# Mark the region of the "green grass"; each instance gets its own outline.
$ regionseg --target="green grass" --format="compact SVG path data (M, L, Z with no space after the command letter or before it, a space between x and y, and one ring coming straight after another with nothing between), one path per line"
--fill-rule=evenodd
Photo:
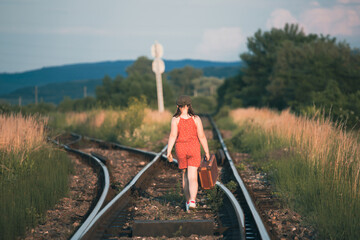
M101 126L97 127L92 126L91 121L88 121L83 124L63 126L59 125L54 125L58 129L62 129L67 131L76 132L76 133L113 142L117 142L124 145L140 148L146 147L150 147L154 151L160 150L165 146L161 145L154 145L154 143L160 140L165 136L169 134L170 130L170 123L166 124L152 124L154 125L140 124L135 127L132 133L126 130L126 123L124 124L123 120L119 120L115 126L110 123L110 119L105 119L104 123ZM127 118L126 121L130 121L134 118ZM61 115L60 119L64 117Z
M353 176L351 166L349 169L345 168L334 167L336 164L329 164L323 168L321 164L313 164L313 159L310 161L307 154L300 152L280 136L270 135L258 127L246 123L234 130L233 137L226 142L229 143L231 151L246 152L251 155L251 164L257 167L260 171L267 172L271 183L276 188L276 193L289 207L298 212L304 217L306 222L311 224L316 227L319 239L358 239L360 226L360 199L354 194L353 183L358 176ZM334 163L333 157L337 149L334 145L333 152L328 153L329 163ZM340 175L338 171L346 171Z
M67 194L68 190L68 176L71 171L71 164L69 159L65 152L47 146L37 150L25 153L14 154L10 153L0 152L0 161L1 165L0 184L1 193L0 198L0 239L14 239L24 234L27 229L35 226L43 221L46 210L54 206L60 198ZM21 165L19 159L24 159Z
M238 128L237 124L234 123L232 119L229 115L230 109L229 107L225 106L226 107L222 107L214 117L214 119L218 128L224 130L229 130L233 131L237 129Z
M134 102L127 108L121 110L119 109L94 109L90 111L78 113L56 113L52 115L49 120L50 127L59 130L71 131L80 134L113 142L117 142L121 144L133 147L142 148L147 147L154 151L161 150L164 146L158 142L170 133L170 124L171 118L158 121L153 121L146 119L145 104L138 100L134 100Z
M297 154L279 159L271 159L273 172L272 175L273 181L282 197L288 204L291 207L306 216L307 220L315 225L319 232L319 238L324 239L358 239L358 231L360 224L360 200L353 196L350 182L344 181L339 181L333 178L334 171L331 169L324 171L318 167L313 167L308 164Z
M221 207L223 204L224 193L223 192L219 187L216 186L206 191L206 205L210 206L213 212L218 212Z

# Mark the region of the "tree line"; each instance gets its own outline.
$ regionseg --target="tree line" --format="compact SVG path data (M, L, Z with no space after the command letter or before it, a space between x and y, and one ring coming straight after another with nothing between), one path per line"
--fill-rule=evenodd
M22 107L14 106L7 106L0 103L0 112L21 111L24 113L29 113L38 112L43 114L50 111L59 111L63 112L70 111L84 111L92 108L123 107L127 107L132 98L143 99L144 97L146 105L155 109L157 108L157 96L155 75L152 71L152 61L146 57L142 56L137 59L133 64L126 69L127 78L119 75L113 78L106 76L102 79L102 84L96 87L95 93L95 97L85 97L81 99L72 99L67 97L57 106L53 104L41 102L37 105L31 104ZM215 110L217 105L215 95L217 89L225 80L217 77L205 77L202 69L197 69L191 66L184 66L186 67L174 69L169 72L163 74L162 79L165 107L171 108L175 106L177 96L182 95L189 95L194 97L193 102L196 107L198 112L207 112ZM220 67L218 70L212 69L215 72L224 71Z
M114 79L106 76L103 80L103 85L96 87L96 99L102 104L106 106L127 106L128 100L132 97L140 98L141 96L145 96L148 105L154 108L157 108L157 97L155 76L151 68L152 62L153 61L145 57L139 57L132 66L128 67L126 71L128 76L125 78L119 76ZM203 104L207 99L214 108L217 102L209 100L209 96L214 96L218 87L223 83L223 79L215 77L205 77L203 71L190 66L184 66L186 67L174 69L167 73L164 73L162 77L163 90L165 106L167 107L171 107L175 106L175 101L178 95L187 95L194 96L194 103L199 105L202 110L205 110Z
M267 107L280 110L290 108L294 113L311 115L320 110L337 121L343 121L349 126L359 125L360 107L360 49L353 49L345 42L340 42L329 36L306 34L296 24L287 25L282 29L273 28L269 31L258 30L247 42L248 51L240 55L242 66L237 75L223 79L216 77L206 77L201 69L196 69L190 66L175 69L163 74L163 87L165 107L171 107L175 106L176 97L183 94L192 96L195 109L199 112L211 112L224 106L229 106L233 108L254 106L259 107ZM96 87L96 96L73 100L66 97L58 106L42 103L37 106L30 105L20 109L31 112L35 111L44 112L55 110L60 111L81 111L96 107L127 107L130 98L134 97L139 99L145 96L146 104L153 108L157 109L157 100L155 76L151 68L152 61L146 57L139 57L133 64L126 69L127 77L118 76L114 78L106 76L102 79L102 85ZM9 107L1 105L0 112L9 111Z
M346 42L338 42L334 37L312 34L306 34L295 24L286 24L284 29L273 29L263 32L259 29L253 36L249 38L247 43L248 51L240 55L245 65L237 76L226 79L224 83L218 90L218 99L219 107L226 105L233 107L268 107L281 110L287 108L297 113L306 114L313 114L317 109L329 115L336 121L343 121L350 126L359 125L360 107L360 50L351 48Z

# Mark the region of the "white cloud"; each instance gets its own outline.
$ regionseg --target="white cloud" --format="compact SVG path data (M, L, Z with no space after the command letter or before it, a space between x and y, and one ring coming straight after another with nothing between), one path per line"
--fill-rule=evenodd
M296 23L307 33L314 33L334 36L338 35L347 36L360 36L360 6L356 6L336 5L330 8L319 7L312 4L315 7L313 7L299 14L298 18L294 17L291 12L285 9L277 9L272 12L270 18L267 20L266 25L268 29L273 27L278 28L283 28L286 23ZM337 0L342 2L351 1L355 2L355 0Z
M334 35L359 35L359 33L360 21L359 11L356 10L356 8L346 7L337 5L331 8L315 8L308 10L301 14L300 19L301 23L305 26L305 31L308 32L327 34Z
M337 2L342 4L355 3L360 3L360 0L337 0Z
M224 28L212 29L208 29L204 31L201 43L197 47L195 51L195 57L203 59L217 60L234 55L232 59L237 59L241 48L245 43L245 38L242 33L241 29L237 27L226 27Z
M266 26L268 29L275 28L282 28L284 27L286 23L298 23L297 19L294 17L292 15L289 10L283 9L277 9L272 12L270 17L267 21Z

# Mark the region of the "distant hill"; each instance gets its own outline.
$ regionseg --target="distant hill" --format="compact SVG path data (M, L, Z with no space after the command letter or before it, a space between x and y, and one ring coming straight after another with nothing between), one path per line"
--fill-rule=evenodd
M94 96L96 86L101 85L103 76L108 75L113 78L118 75L126 76L126 68L134 63L135 60L119 60L121 61L76 64L53 67L46 67L41 69L23 72L24 73L0 73L0 100L4 100L13 104L17 104L20 95L22 98L22 104L26 104L34 102L34 86L38 86L38 101L58 103L63 100L63 96L68 96L74 99L83 97L83 87L87 86L87 96ZM205 76L213 76L221 78L232 76L237 74L241 66L241 62L218 62L186 59L184 60L164 60L166 68L166 72L170 71L176 68L181 68L187 65L203 70Z
M125 69L129 66L133 64L134 60L123 60L125 61L104 62L75 64L52 67L45 67L40 69L18 73L4 73L0 74L0 94L9 93L19 88L30 86L40 86L51 83L66 82L76 80L81 80L98 79L103 78L106 74L112 77L119 75L126 75Z
M38 102L51 102L57 104L63 100L65 96L67 96L73 99L76 99L84 97L84 85L86 88L87 96L95 96L95 90L97 86L102 84L102 79L97 79L95 80L78 80L67 82L53 83L45 85L38 87ZM8 94L0 95L0 101L2 100L11 104L18 104L19 96L21 96L22 105L26 105L34 102L34 87L32 86L18 89Z

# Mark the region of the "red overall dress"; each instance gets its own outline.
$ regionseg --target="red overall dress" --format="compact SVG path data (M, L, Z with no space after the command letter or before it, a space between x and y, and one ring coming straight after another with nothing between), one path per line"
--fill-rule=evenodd
M197 134L197 127L195 123L195 120L191 117L187 119L180 118L178 125L178 134L176 142L175 149L178 160L179 165L179 169L184 169L189 166L200 167L201 158L200 145L199 140Z

